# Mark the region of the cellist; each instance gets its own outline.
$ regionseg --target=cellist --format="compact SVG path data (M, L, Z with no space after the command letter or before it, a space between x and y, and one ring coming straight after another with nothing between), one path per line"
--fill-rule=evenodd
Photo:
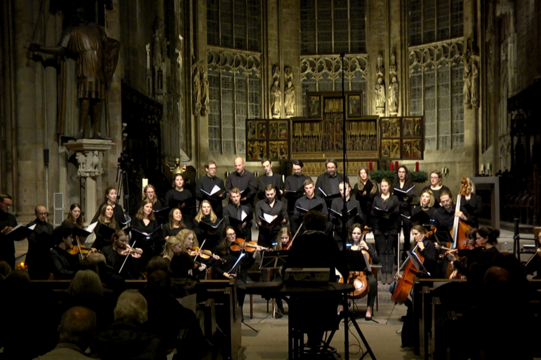
M428 231L422 225L416 225L412 227L412 235L416 245L413 250L424 257L423 265L428 273L432 275L435 267L436 266L437 254L434 244L431 240L427 238ZM413 345L413 334L414 330L413 325L413 302L408 298L406 298L403 304L407 306L407 312L405 317L401 334L402 342L402 347L408 347ZM397 281L390 286L389 290L393 296L398 283ZM397 273L396 277L399 282L402 278L402 274ZM404 265L409 261L407 260Z
M362 226L358 223L354 223L349 230L349 241L351 244L350 251L360 251L364 250L368 252L371 260L371 264L379 264L380 261L375 250L372 245L366 242L363 238L363 233ZM377 295L377 282L374 276L371 272L365 272L368 283L369 289L367 297L367 308L364 320L369 321L372 319L373 307L375 299Z

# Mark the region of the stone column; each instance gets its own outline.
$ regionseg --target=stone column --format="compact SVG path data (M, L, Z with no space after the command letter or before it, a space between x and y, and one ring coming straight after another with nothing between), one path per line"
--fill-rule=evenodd
M108 156L106 152L112 149L115 144L109 140L82 139L77 141L69 141L65 147L75 154L78 166L77 177L86 179L85 194L85 212L88 223L96 212L97 208L97 181L104 172L103 166L105 165L103 160Z

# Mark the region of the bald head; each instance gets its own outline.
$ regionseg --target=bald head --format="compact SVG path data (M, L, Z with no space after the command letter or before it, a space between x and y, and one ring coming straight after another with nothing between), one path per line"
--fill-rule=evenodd
M93 310L80 306L76 306L69 309L63 314L59 328L59 343L70 343L76 345L84 352L92 342L95 334L96 326L96 316Z
M486 272L484 278L484 284L506 283L510 281L510 274L506 269L496 266L491 266Z
M44 222L47 220L47 211L46 207L42 205L38 205L37 207L36 205L35 212L36 218L41 221Z
M236 157L234 161L235 166L235 170L240 174L243 174L245 165L244 159L241 157Z

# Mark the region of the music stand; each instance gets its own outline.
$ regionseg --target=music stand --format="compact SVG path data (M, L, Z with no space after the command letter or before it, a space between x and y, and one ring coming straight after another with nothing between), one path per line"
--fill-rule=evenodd
M366 255L361 251L353 251L349 250L351 251L347 251L347 259L348 267L350 271L371 271L370 265L366 258ZM376 358L369 345L353 314L349 316L349 312L346 299L344 306L344 310L342 313L345 319L344 326L348 327L350 321L354 326L358 334L361 339L367 350L360 359L362 359L366 354L370 354L372 359L376 359ZM329 347L336 330L333 330L330 335L325 344L324 347ZM341 315L338 321L341 322L342 315ZM343 282L346 283L347 279ZM346 297L347 300L347 294Z
M259 269L273 269L281 267L285 265L288 255L288 250L279 250L275 251L263 251L261 256L261 260Z

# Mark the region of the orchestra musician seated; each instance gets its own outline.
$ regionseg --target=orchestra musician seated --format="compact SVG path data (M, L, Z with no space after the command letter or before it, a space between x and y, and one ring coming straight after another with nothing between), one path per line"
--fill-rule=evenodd
M73 248L74 234L73 235L74 229L69 227L63 227L61 226L53 230L53 238L57 245L50 251L51 265L51 272L53 273L54 279L72 279L78 267L79 257L77 254L70 254L68 251Z

